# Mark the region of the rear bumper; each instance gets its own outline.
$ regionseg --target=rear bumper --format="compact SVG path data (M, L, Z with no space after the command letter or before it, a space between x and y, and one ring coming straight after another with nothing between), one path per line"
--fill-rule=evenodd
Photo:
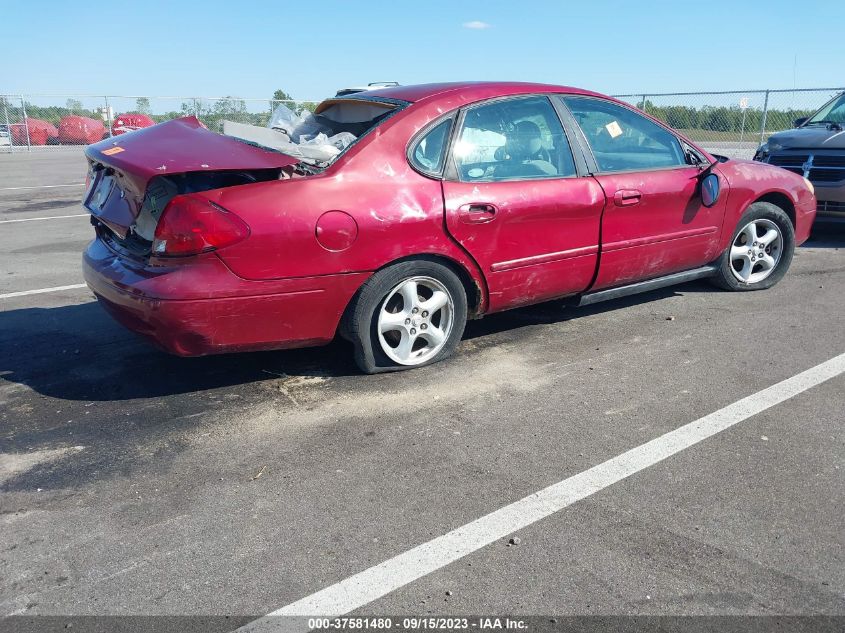
M122 325L147 338L166 351L182 356L324 345L333 339L341 316L348 302L369 273L359 273L263 281L248 281L235 276L217 256L209 254L163 267L130 262L116 255L98 239L90 243L83 256L84 278L104 308Z

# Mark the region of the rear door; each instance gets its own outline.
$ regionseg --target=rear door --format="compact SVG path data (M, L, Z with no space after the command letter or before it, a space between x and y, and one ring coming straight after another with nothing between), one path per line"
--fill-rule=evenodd
M491 312L583 291L591 284L597 265L600 217L605 201L601 187L586 172L586 165L578 170L568 137L552 102L545 96L521 96L484 102L462 111L443 183L447 227L452 236L468 251L481 267L488 282Z
M676 136L634 110L604 99L579 96L563 96L563 100L588 144L595 162L593 166L596 181L600 184L607 198L602 224L602 244L599 270L593 289L605 288L694 268L710 262L718 256L718 238L725 210L726 195L712 208L702 206L699 191L700 167L688 163L684 146Z

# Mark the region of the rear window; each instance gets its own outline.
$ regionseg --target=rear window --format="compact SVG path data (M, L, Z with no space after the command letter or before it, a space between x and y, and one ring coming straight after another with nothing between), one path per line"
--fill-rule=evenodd
M435 126L416 142L411 152L411 163L421 172L431 175L439 175L443 167L446 147L453 119L448 118Z

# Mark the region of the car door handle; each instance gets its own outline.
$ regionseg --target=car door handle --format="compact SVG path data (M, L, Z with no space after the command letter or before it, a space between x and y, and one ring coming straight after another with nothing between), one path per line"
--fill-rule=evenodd
M636 190L618 190L614 196L614 203L618 206L630 206L638 204L640 202L642 195L640 191Z
M478 224L492 221L497 213L497 209L494 205L486 203L471 203L460 206L458 210L458 214L461 222L472 224Z

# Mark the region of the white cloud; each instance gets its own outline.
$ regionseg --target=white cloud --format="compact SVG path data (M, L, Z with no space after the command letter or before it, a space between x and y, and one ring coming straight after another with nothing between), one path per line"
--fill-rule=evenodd
M492 26L491 24L481 21L472 21L464 23L463 27L468 29L481 30L491 28Z

